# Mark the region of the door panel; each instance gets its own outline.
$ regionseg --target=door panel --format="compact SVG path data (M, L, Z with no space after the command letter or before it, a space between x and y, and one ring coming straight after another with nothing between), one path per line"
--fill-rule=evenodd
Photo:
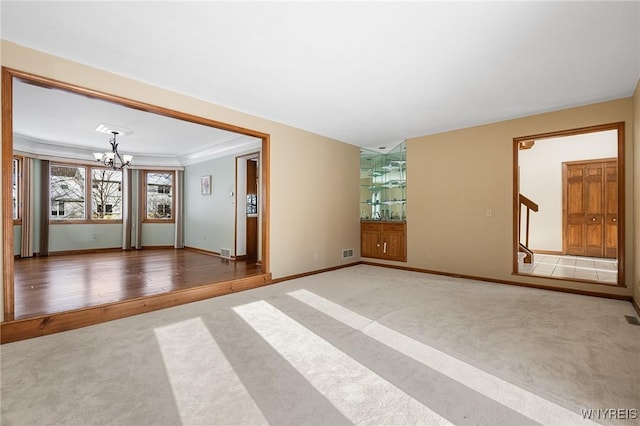
M584 187L585 213L585 256L602 257L604 253L603 240L604 236L603 221L603 195L604 190L603 173L603 163L589 163L584 165L585 171Z
M617 163L614 161L610 161L605 164L605 225L605 251L604 256L608 258L617 258L618 227L618 178Z
M566 190L565 201L565 230L564 243L565 253L571 255L583 255L585 251L585 228L584 189L583 175L584 167L577 165L565 165L566 184L565 185Z
M364 257L380 257L380 231L367 231L363 230L361 233L361 255Z
M564 216L563 220L564 226L563 246L565 254L595 257L610 257L615 258L617 254L617 164L615 160L593 160L591 161L564 163Z

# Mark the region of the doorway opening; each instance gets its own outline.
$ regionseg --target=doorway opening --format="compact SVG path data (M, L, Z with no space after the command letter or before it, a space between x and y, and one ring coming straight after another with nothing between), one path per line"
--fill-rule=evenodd
M624 286L624 122L602 125L524 137L514 138L514 228L513 273L573 281L592 282Z
M236 257L245 260L247 264L261 264L260 242L261 238L261 207L260 158L260 152L257 152L236 157L236 191L237 195L236 216Z
M2 342L7 340L14 329L16 338L31 337L83 326L183 303L262 285L270 280L268 238L259 235L261 262L250 271L241 276L231 274L223 277L223 283L213 280L208 272L201 275L207 279L194 286L189 282L179 289L172 282L163 287L159 294L128 294L114 302L109 301L98 306L84 309L71 308L55 312L64 319L49 322L49 317L37 316L28 318L28 326L20 328L15 319L15 290L14 233L13 212L16 191L12 191L12 177L14 161L14 137L16 113L19 109L13 107L16 100L16 84L25 83L29 86L44 88L49 92L61 92L79 95L83 98L100 101L139 113L176 120L186 126L198 126L229 132L259 141L260 146L261 172L260 187L262 212L260 218L266 223L260 223L260 230L269 230L268 217L269 196L268 187L269 147L269 138L268 134L157 106L21 71L2 67L2 134L3 236L3 281L4 285L3 302ZM197 192L198 202L210 193L198 185L182 186ZM53 155L59 157L57 153L45 153L43 158ZM151 250L140 250L144 255ZM168 236L179 235L176 231ZM183 250L175 245L174 250ZM102 308L108 303L109 309ZM151 223L152 229L157 224ZM165 273L171 278L172 273ZM159 246L164 249L169 247Z

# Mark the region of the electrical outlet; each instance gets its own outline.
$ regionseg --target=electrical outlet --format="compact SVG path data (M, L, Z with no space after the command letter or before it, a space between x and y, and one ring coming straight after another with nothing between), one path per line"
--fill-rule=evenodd
M431 260L432 259L432 255L431 252L427 252L426 254L426 258L427 260Z
M492 209L487 209L486 211L486 215L487 217L491 217L492 215Z

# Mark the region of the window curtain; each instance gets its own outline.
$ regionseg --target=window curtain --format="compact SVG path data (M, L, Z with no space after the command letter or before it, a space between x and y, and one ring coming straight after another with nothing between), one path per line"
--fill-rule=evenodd
M41 179L40 202L41 207L40 216L40 245L39 252L40 256L48 256L49 252L49 216L51 207L50 204L50 162L47 160L41 160Z
M132 169L124 169L122 176L122 233L123 231L122 240L122 250L128 250L132 248L132 222L131 218L132 214L132 208L131 204L132 200L132 187L131 183L132 177Z
M21 201L22 205L21 249L21 257L33 257L33 229L34 221L32 205L33 207L33 197L34 193L32 183L32 169L34 160L25 156L22 162L22 197Z
M180 249L184 248L183 214L183 192L184 171L178 170L175 175L176 176L175 189L175 239L174 246L176 249Z
M136 237L135 242L135 249L142 249L142 225L143 217L146 211L144 203L145 203L145 197L144 190L145 192L144 181L144 172L139 170L135 170L133 174L133 179L132 183L137 189L137 210L134 216L135 218L135 233Z

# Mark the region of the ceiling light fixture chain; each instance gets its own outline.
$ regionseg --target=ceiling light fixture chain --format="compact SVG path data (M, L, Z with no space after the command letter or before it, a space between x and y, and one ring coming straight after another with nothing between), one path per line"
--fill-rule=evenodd
M130 155L121 155L118 151L118 144L116 138L119 132L115 131L112 131L112 137L109 141L111 145L111 151L102 153L94 153L95 161L103 163L107 167L113 170L119 170L123 168L131 165L131 161L134 157Z

